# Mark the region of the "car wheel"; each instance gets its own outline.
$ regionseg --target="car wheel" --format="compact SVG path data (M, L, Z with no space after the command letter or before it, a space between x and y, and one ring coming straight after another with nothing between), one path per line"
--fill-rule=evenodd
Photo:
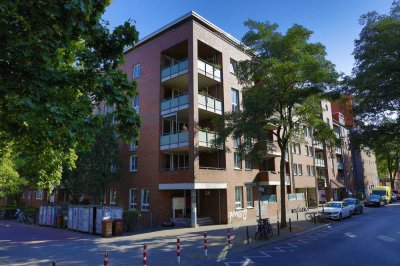
M342 220L342 213L340 213L339 216L339 220Z

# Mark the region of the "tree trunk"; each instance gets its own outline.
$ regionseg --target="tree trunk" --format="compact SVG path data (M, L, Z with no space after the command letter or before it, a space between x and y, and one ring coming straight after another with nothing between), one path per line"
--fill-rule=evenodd
M281 206L281 227L283 228L287 227L286 218L286 194L285 175L285 154L286 150L281 148L281 152L280 169L280 194L281 200L280 198Z

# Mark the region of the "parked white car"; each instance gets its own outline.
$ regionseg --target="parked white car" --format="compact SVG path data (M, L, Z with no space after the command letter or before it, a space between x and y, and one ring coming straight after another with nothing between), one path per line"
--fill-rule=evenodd
M324 214L326 218L336 219L340 220L343 218L347 217L351 217L352 213L352 209L346 202L340 201L334 201L327 203L325 207L323 209L323 214Z

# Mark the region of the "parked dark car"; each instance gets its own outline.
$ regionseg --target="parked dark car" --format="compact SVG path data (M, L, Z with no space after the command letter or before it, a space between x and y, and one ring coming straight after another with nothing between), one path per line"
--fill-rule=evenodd
M363 212L363 206L359 200L354 198L346 198L342 200L347 203L352 209L352 214L360 213L361 215Z
M380 207L385 205L385 200L380 195L376 195L372 194L368 196L366 201L364 202L364 206L375 206Z
M397 201L397 195L396 194L392 192L391 198L391 202Z

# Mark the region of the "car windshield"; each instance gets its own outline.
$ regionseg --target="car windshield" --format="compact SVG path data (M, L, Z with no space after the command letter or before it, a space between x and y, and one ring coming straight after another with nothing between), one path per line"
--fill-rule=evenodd
M343 201L347 203L349 205L355 205L356 203L355 199L344 199Z
M386 195L386 191L384 190L374 190L373 189L372 194L376 195L385 196Z
M329 203L325 206L327 207L340 208L342 207L341 204L342 203Z

